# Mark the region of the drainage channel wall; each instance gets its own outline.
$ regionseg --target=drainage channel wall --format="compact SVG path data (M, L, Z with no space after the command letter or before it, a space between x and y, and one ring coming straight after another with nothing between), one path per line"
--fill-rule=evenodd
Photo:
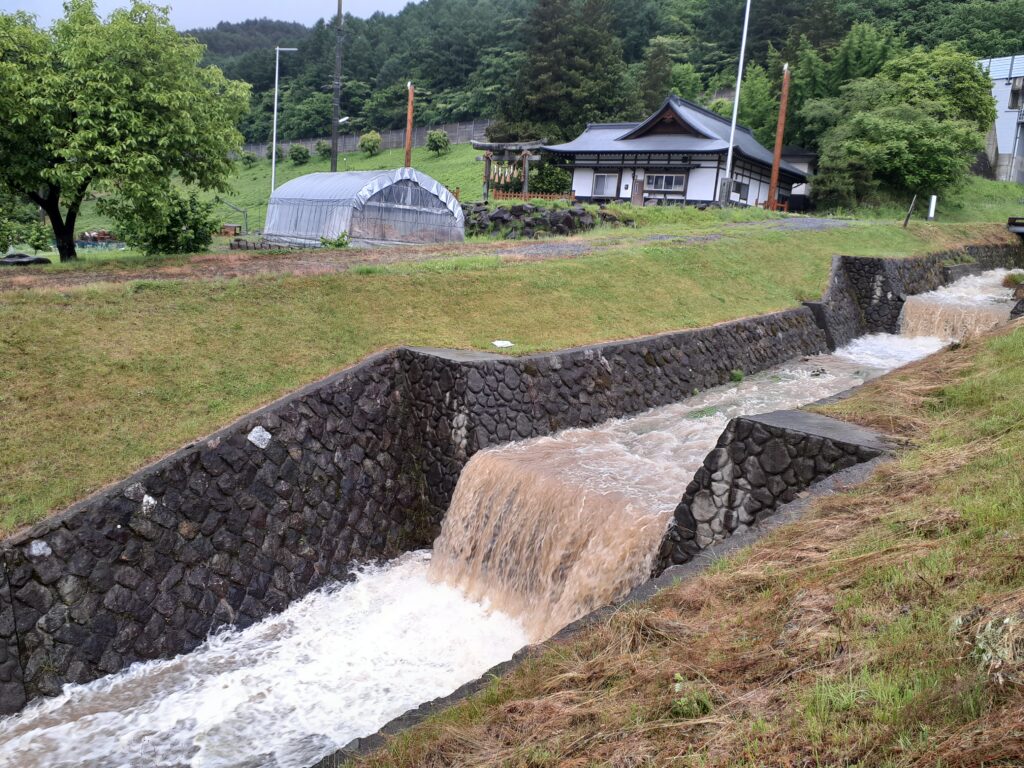
M57 694L64 683L86 682L140 660L164 658L192 650L212 632L226 626L245 627L331 580L344 579L354 563L431 545L462 468L472 453L488 446L598 422L675 401L728 380L732 370L756 371L825 349L825 339L806 307L700 329L521 358L405 348L382 353L248 416L3 543L0 577L0 712L14 712L34 697Z
M941 284L945 255L871 267L870 280L849 267L861 260L839 260L830 285L843 284L817 304L705 328L517 358L489 354L405 348L384 352L259 410L2 543L0 554L0 713L15 712L35 697L57 694L63 684L89 681L142 660L168 657L191 650L220 627L245 627L329 581L346 578L353 564L427 546L434 540L463 466L474 452L493 445L586 426L673 402L728 380L733 370L753 373L797 357L822 352L844 334L874 328L908 290ZM1020 263L1020 249L997 247L973 253L985 267Z

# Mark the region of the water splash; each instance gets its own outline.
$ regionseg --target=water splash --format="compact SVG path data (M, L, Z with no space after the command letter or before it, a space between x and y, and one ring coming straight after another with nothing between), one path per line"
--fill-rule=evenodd
M996 269L979 275L962 278L948 286L929 292L908 297L904 305L901 317L901 334L913 337L936 337L953 340L961 340L995 328L1007 322L1015 302L1012 298L1012 291L1001 284L1011 270Z
M7 768L107 768L121 766L220 768L305 768L357 737L365 736L419 703L448 693L506 659L528 642L524 630L511 618L465 598L458 590L427 580L428 553L411 553L386 566L365 568L354 582L313 593L282 612L245 630L218 635L193 652L170 660L135 664L127 670L88 684L67 686L61 696L36 703L18 715L0 721L0 766Z

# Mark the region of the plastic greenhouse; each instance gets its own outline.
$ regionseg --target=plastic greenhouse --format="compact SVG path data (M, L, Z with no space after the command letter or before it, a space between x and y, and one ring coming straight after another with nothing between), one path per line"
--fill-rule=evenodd
M460 203L446 187L428 176L409 167L395 170L308 174L285 183L272 193L267 212L263 239L276 244L319 246L322 238L335 239L347 231L352 242L428 243L462 241L464 237L464 216Z

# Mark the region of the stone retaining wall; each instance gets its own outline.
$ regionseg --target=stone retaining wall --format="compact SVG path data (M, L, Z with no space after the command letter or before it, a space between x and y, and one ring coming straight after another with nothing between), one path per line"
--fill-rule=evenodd
M676 510L663 543L656 572L686 562L714 542L746 529L760 517L793 500L807 487L839 471L877 457L890 448L870 430L804 411L781 411L773 413L732 419L688 487Z
M825 337L806 308L699 329L520 358L486 354L408 349L388 351L290 396L185 449L3 543L0 585L0 712L17 711L27 699L58 693L63 683L82 682L117 671L135 661L167 657L194 649L213 631L226 626L245 627L332 579L344 579L354 563L431 545L464 464L475 451L497 444L598 422L668 403L727 380L734 368L749 373L825 349Z

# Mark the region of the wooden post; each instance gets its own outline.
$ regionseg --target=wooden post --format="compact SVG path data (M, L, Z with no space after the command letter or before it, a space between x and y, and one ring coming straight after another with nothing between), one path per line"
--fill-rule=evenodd
M485 203L489 201L490 183L492 164L492 159L493 155L491 151L485 151L483 158L484 163L483 190L483 200Z
M522 193L524 200L528 199L529 189L529 173L530 155L529 151L524 151L522 155L523 171Z
M405 167L411 167L411 155L412 149L413 127L414 93L414 87L410 80L407 85L408 91L407 120L406 125L405 148Z
M787 62L784 66L782 86L773 160L768 197L768 210L777 210L778 204L778 185L788 102L788 95L790 83L790 74Z

